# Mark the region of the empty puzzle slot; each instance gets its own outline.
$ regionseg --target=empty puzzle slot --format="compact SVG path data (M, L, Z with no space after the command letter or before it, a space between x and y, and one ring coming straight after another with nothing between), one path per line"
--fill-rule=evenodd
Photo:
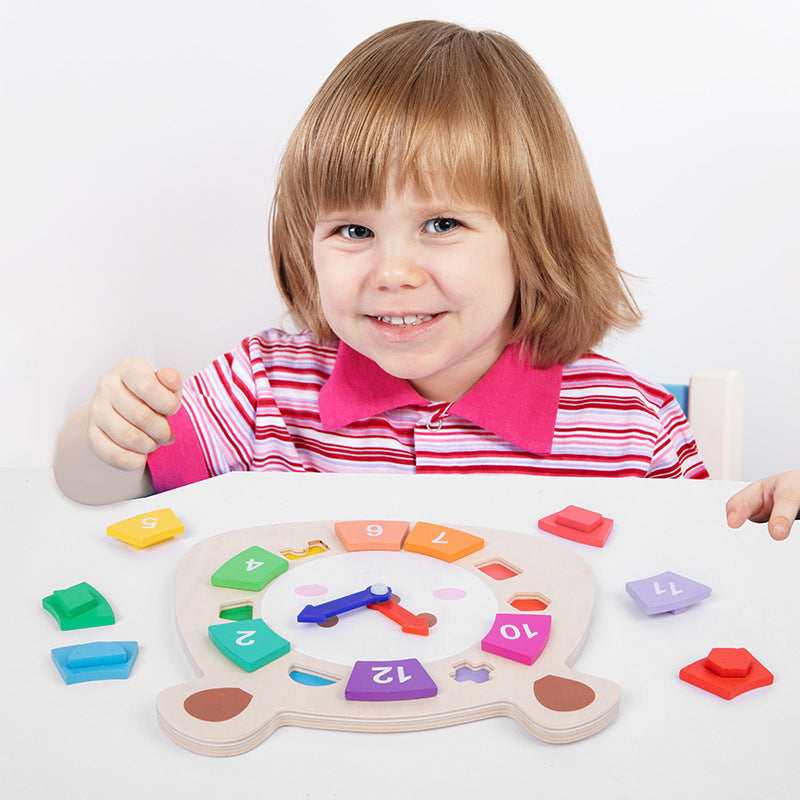
M321 540L308 541L308 545L304 548L298 548L296 549L288 548L280 550L280 553L286 558L290 560L296 560L323 553L329 549L328 545Z
M516 576L522 573L521 569L502 559L493 559L493 560L475 564L475 566L487 575L495 580L505 580Z
M511 606L517 610L523 612L532 612L543 611L550 605L551 601L546 597L539 593L514 594L508 601Z
M464 662L454 666L454 672L449 676L458 682L466 682L483 683L490 680L490 674L493 668L487 664L474 665L468 662Z
M248 602L240 602L233 604L227 604L220 607L219 618L229 621L244 621L253 619L254 612L252 603Z
M324 673L304 667L294 665L290 668L289 677L296 682L303 685L317 687L330 685L341 680L340 676Z

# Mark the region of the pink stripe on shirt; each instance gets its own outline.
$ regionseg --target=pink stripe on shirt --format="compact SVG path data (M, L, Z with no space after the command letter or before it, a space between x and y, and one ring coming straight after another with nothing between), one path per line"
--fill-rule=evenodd
M302 472L497 473L579 476L708 477L684 414L668 391L637 376L618 363L593 353L555 370L538 370L516 357L516 349L510 346L484 378L456 403L432 403L420 397L407 382L385 374L378 366L345 347L319 343L310 333L292 334L271 330L245 340L237 350L222 357L185 383L182 415L175 420L176 444L153 453L148 461L156 488L162 490L213 475L242 470L272 470Z

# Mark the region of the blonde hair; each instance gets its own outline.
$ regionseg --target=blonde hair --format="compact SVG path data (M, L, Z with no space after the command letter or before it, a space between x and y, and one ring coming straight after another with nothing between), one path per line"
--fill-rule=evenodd
M512 341L521 341L532 362L539 366L570 362L597 345L612 328L635 327L641 317L614 257L613 248L585 160L565 111L549 81L531 57L511 39L499 33L470 31L454 24L416 20L375 33L345 56L317 93L290 138L282 161L271 214L271 251L276 281L295 323L314 332L321 340L334 337L322 314L312 255L312 235L318 214L338 208L380 205L391 179L429 195L441 189L490 209L508 236L518 283Z

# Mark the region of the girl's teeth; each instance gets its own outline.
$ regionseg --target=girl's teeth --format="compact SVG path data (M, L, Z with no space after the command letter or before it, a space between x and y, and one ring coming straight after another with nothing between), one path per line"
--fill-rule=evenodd
M415 315L396 316L388 317L378 317L379 321L394 325L415 325L433 318L431 314L417 314Z

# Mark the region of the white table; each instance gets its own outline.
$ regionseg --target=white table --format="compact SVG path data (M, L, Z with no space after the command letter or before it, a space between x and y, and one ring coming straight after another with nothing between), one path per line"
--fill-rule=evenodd
M515 797L682 798L704 795L717 798L796 797L800 774L795 731L800 720L800 641L796 597L800 529L783 543L772 542L763 526L749 524L736 533L726 528L722 506L739 483L595 479L575 480L498 476L443 477L247 474L222 477L153 498L94 509L69 502L59 494L49 470L1 470L0 489L7 552L3 559L6 628L2 653L2 784L5 796L109 798L187 796L195 798L466 798ZM616 526L603 550L563 541L589 564L597 584L593 623L576 669L616 681L623 688L619 717L597 735L569 745L550 745L530 737L513 720L501 718L415 733L369 734L282 728L251 752L224 760L196 755L170 742L157 726L154 700L161 689L195 678L180 646L172 606L173 578L180 557L201 539L225 531L280 521L369 518L420 520L536 532L536 520L571 503L614 517ZM775 684L727 702L677 679L680 668L706 655L712 647L745 647L775 674ZM65 685L50 660L50 648L106 639L139 641L140 655L129 680ZM712 596L683 614L647 617L625 592L625 582L671 570L712 586ZM40 603L46 595L84 580L101 590L118 614L114 627L62 632ZM107 524L168 505L186 525L185 535L140 552L105 535Z

